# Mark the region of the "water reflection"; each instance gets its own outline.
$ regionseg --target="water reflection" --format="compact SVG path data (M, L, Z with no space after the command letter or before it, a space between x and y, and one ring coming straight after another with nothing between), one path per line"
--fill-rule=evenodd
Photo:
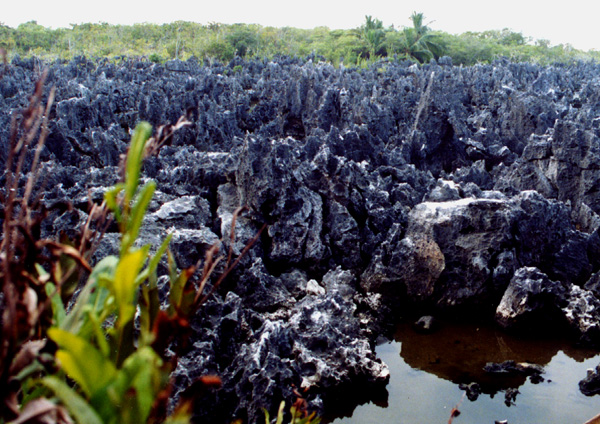
M415 332L410 324L400 325L394 339L401 343L401 356L411 368L425 371L456 384L478 383L484 393L491 394L511 388L515 389L524 384L527 379L526 375L506 375L490 373L483 370L487 362L500 363L510 360L519 363L529 363L546 366L559 351L563 351L570 357L579 362L595 356L596 352L582 349L575 349L569 340L552 340L547 337L535 339L512 336L491 326L479 326L461 323L444 323L440 329L432 334L422 334Z
M347 403L345 411L338 411L334 424L400 423L405 424L448 423L450 411L461 399L464 392L458 385L477 382L484 393L474 402L465 399L460 407L462 414L453 422L457 424L492 423L496 420L506 420L510 423L582 423L600 412L600 396L586 397L579 392L578 381L585 377L586 369L594 367L600 362L597 352L575 348L569 340L552 340L548 338L526 339L511 336L490 327L461 324L445 324L435 333L428 335L416 333L410 324L399 325L394 342L378 346L377 353L390 367L391 376L386 395L378 394L376 403L358 404L366 402L365 397L352 405ZM483 368L487 362L503 362L507 360L534 363L544 366L543 382L534 385L525 375L507 376L486 373ZM505 393L519 391L513 406L505 405Z

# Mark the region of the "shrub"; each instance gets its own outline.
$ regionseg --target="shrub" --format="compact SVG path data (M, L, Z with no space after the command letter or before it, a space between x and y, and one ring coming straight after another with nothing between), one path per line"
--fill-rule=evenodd
M235 50L233 46L225 41L216 39L208 43L208 44L204 50L205 56L212 58L225 62L229 61L233 59L235 55Z
M161 57L157 53L153 53L149 56L149 60L154 63L161 63L162 61Z

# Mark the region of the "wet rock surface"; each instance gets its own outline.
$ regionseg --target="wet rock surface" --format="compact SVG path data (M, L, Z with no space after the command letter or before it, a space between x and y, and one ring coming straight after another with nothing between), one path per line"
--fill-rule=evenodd
M587 373L586 377L579 382L579 386L582 393L587 396L592 396L600 393L600 365L593 369L589 369Z
M600 346L600 238L597 231L600 224L600 66L591 64L549 67L503 62L466 68L451 67L446 60L421 67L385 62L364 70L336 68L313 60L234 61L228 65L175 61L162 65L141 61L110 62L81 59L49 66L48 84L57 87L47 143L40 157L48 172L44 202L49 206L70 202L74 209L54 208L42 232L48 235L70 230L88 217L88 197L100 202L103 191L117 181L117 167L136 123L144 119L157 127L188 112L194 125L179 132L171 144L145 163L142 177L156 180L158 188L143 230L143 241L157 246L169 231L174 232L172 250L180 268L197 262L210 245L221 238L227 247L234 210L244 204L250 211L237 221L234 250L237 254L265 223L268 227L223 287L204 306L193 323L193 342L174 373L178 396L201 374L222 375L224 387L197 404L196 419L227 423L238 417L253 422L261 419L261 407L274 408L281 399L292 400L294 387L305 388L309 403L322 412L329 396L354 385L385 385L388 369L373 354L376 339L395 318L410 309L422 315L457 312L476 317L494 315L507 328L551 326L573 333L585 343ZM10 115L23 107L39 73L35 60L14 59L0 81L1 161L5 161ZM115 233L109 229L97 257L114 249ZM549 311L554 319L549 322L537 318Z

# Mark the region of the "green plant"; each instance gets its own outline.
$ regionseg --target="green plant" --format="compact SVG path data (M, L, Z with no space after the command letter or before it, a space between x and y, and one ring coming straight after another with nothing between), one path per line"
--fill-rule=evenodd
M258 45L258 38L256 32L247 26L242 24L236 24L232 26L231 31L226 36L226 40L234 49L236 56L245 57L251 55Z
M299 398L291 407L289 412L290 416L289 424L318 424L321 422L321 418L316 416L315 411L309 414L306 410L306 404L303 398ZM285 403L283 400L279 406L275 424L283 424L285 417ZM265 416L265 424L271 424L271 420L270 415L266 409L263 409Z
M152 53L148 58L151 62L156 63L161 63L162 60L159 54L156 53Z
M380 49L383 47L385 39L385 34L382 21L378 19L374 19L370 16L365 16L365 23L362 29L362 36L368 47L370 59L375 59Z
M392 50L398 52L405 58L423 63L427 62L432 59L440 57L445 52L436 34L432 32L428 26L424 25L423 21L424 17L422 13L418 13L414 12L410 18L413 26L409 28L404 28L401 34L397 37L393 38L393 45Z
M233 59L235 55L235 48L225 41L223 40L215 39L210 41L204 50L205 56L219 60L224 62L229 61Z
M139 338L134 336L134 322L139 288L144 281L149 281L149 291L156 288L156 268L168 245L169 235L154 254L149 256L150 246L135 247L144 216L156 187L153 181L139 187L139 176L147 140L150 138L151 128L148 123L140 123L134 132L125 166L125 180L106 193L105 200L121 231L120 255L105 257L96 265L71 310L67 313L57 293L52 297L54 323L47 334L59 347L56 357L62 369L77 385L77 389L72 388L64 381L55 376L45 377L41 382L54 392L78 422L99 423L142 423L148 420L159 394L167 387L171 368L150 345L153 340L152 328L141 324ZM151 322L149 308L140 308L140 322L145 325Z

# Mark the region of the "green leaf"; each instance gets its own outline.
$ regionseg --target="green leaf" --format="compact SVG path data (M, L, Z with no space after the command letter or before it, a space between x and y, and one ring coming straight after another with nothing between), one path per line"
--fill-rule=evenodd
M118 309L118 321L117 325L126 323L133 318L135 311L135 300L136 292L138 287L137 278L147 257L148 246L147 246L125 254L118 263L115 273L111 289L116 301Z
M284 416L284 413L285 403L283 400L280 404L277 417L276 424L282 424Z
M138 346L147 346L152 344L155 339L152 330L157 316L160 309L160 302L157 287L141 286L140 300L138 301L140 309L140 336L138 342Z
M67 303L72 297L80 280L81 275L79 271L81 270L79 263L69 256L61 253L58 264L54 264L60 266L62 283L60 293L62 299ZM64 279L65 275L68 278ZM55 280L59 282L59 279Z
M146 422L157 395L164 384L168 381L169 374L166 369L163 376L162 361L151 347L144 347L139 349L125 360L109 385L89 401L107 422L115 422L121 424L134 424Z
M49 328L48 335L61 349L57 351L56 356L67 375L75 381L87 395L91 397L95 393L107 385L114 376L116 372L114 365L96 348L82 338L63 330L56 328Z
M159 291L157 286L156 269L161 258L164 254L173 235L169 233L155 254L150 260L149 264L146 269L139 274L136 284L140 284L148 278L149 284L142 287L141 296L139 303L140 309L140 318L141 336L139 341L140 345L150 345L154 340L154 335L152 331L160 310L160 306Z
M119 369L125 360L136 351L136 338L135 334L134 321L132 318L127 321L122 321L118 320L116 327L110 328L108 329L109 340L111 347L111 358Z
M162 365L162 361L154 351L149 347L145 347L140 349L126 360L122 370L128 374L131 387L135 389L136 400L140 417L139 422L145 422L150 412L156 396L160 389L161 383L160 372Z
M55 394L66 407L75 419L78 424L104 424L98 415L82 397L65 383L59 379L53 376L49 376L42 379L42 383L47 387L52 390Z
M124 233L124 235L121 246L121 255L128 250L138 237L141 226L149 204L152 198L156 188L156 183L153 181L149 181L141 190L131 211L131 214L128 219L126 231L127 238Z
M137 189L139 181L139 176L142 164L145 144L151 135L152 129L151 125L146 122L140 122L136 127L130 145L129 151L127 155L125 186L125 202L129 203L133 198Z
M38 280L41 281L48 281L51 277L49 273L44 269L42 265L35 263L34 266L38 275Z
M89 309L87 315L91 328L97 344L103 356L108 357L110 354L110 350L102 324L99 318L95 315L91 309Z
M164 423L165 424L189 424L190 420L189 416L185 415L180 415L176 416L169 416Z
M60 327L64 321L66 317L66 311L62 300L60 294L56 290L56 288L53 283L47 282L44 287L47 295L51 300L53 315L53 322L54 326Z
M176 308L179 308L182 300L185 281L182 281L177 273L177 269L174 258L170 249L167 253L167 255L169 270L170 287L169 294L169 305L168 309L170 314L174 313Z
M73 307L61 323L60 328L64 330L81 336L88 339L93 330L88 318L90 313L98 317L103 316L107 316L112 312L112 308L108 307L107 304L109 293L107 289L99 285L99 281L108 279L112 280L119 261L117 257L113 256L107 256L100 261L94 268L85 285L81 291Z
M151 274L153 274L157 268L160 260L167 250L170 242L172 238L172 233L169 233L155 254L150 260L148 267L138 275L138 279L137 284L141 284L145 280L149 278Z
M195 287L187 284L195 269L194 266L181 271L175 278L171 278L170 285L171 285L170 292L170 299L169 312L173 314L176 310L180 312L184 315L190 314L193 310L196 293Z
M156 189L156 184L154 181L150 181L142 187L133 207L130 220L129 230L137 239L137 235L141 226L149 204L153 196Z
M282 424L284 416L284 413L285 403L283 400L280 404L278 411L276 422L276 424ZM265 416L265 424L270 424L270 415L268 411L264 408L262 408L264 412Z
M123 183L119 183L105 192L104 197L108 208L112 211L115 216L115 220L119 223L121 222L121 213L118 198L119 194L124 190L125 186Z

